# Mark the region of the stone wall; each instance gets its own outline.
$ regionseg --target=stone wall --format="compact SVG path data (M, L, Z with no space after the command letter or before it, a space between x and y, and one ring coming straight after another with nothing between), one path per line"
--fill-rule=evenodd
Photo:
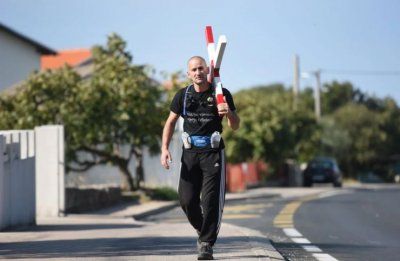
M91 211L103 208L118 203L122 199L121 193L121 189L118 187L88 187L84 188L66 188L66 213L79 213Z

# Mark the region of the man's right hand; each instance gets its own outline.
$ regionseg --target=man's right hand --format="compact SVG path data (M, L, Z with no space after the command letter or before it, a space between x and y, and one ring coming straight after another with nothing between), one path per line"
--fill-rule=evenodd
M164 168L169 169L169 163L173 162L172 161L172 158L170 153L168 149L162 149L161 156L160 161L161 159L161 163Z

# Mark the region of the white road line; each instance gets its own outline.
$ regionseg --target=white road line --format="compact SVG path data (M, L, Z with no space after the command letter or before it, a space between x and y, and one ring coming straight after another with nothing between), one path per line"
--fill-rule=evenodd
M302 237L302 234L297 231L296 229L292 228L284 228L283 230L285 234L289 237Z
M312 253L312 254L317 260L322 261L339 261L330 255L324 253L323 254L321 249L315 245L311 245L311 243L308 239L304 238L300 232L293 228L284 228L283 230L286 235L294 242L301 245L302 248L306 251Z
M291 238L295 243L300 244L309 244L311 243L308 239L304 238Z
M313 254L313 256L317 259L321 261L338 261L338 260L331 256L332 255L321 253L322 254L316 253L318 254Z
M306 251L312 254L317 260L322 261L339 261L332 256L323 252L320 248L315 245L311 245L311 242L302 235L299 231L294 228L282 228L283 232L294 242L298 244ZM342 190L338 190L336 191L332 191L320 194L317 198L323 198L341 194L352 193L351 191Z
M314 245L303 245L302 248L306 250L308 252L322 252L322 250L316 246Z
M319 198L321 198L319 199L333 196L337 195L346 194L352 193L352 191L344 190L340 190L336 191L331 191L322 193L317 197Z

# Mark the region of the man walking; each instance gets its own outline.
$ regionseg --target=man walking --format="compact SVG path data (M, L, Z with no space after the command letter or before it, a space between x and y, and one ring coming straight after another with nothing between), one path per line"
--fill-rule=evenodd
M198 260L213 260L213 246L216 241L220 227L225 197L225 166L224 143L221 137L222 129L222 121L225 116L230 127L235 131L239 126L240 120L235 111L235 107L232 96L227 89L223 89L225 103L216 104L214 87L206 80L209 70L204 59L199 56L189 58L187 75L193 84L178 91L174 97L170 107L170 113L164 127L162 141L161 163L167 170L172 159L168 147L175 128L175 124L181 115L184 119L182 139L184 144L182 154L179 186L178 190L181 206L191 224L196 230L198 234Z

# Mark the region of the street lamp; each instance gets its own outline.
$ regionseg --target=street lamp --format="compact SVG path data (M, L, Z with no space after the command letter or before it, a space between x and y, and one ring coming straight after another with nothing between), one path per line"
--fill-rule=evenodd
M316 80L316 85L314 89L314 104L316 120L319 121L320 121L321 115L321 100L320 95L321 83L320 78L321 70L316 70L318 71L302 72L301 74L301 78L309 79L311 76L315 76Z

